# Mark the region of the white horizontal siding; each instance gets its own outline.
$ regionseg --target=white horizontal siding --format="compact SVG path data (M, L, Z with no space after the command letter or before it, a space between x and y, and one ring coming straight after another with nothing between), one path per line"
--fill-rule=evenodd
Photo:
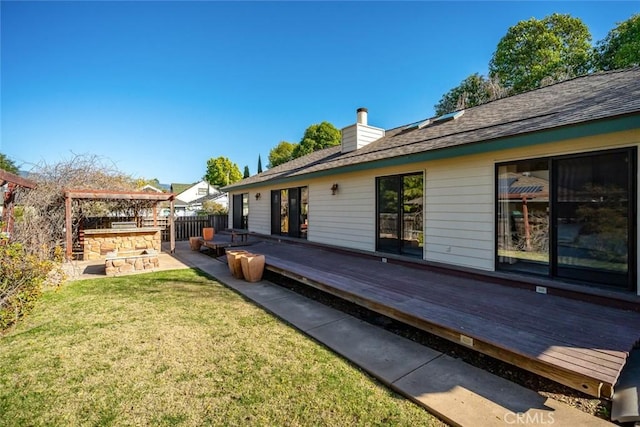
M461 266L483 270L492 270L487 268L485 256L476 257L465 255L461 255L450 253L444 253L436 251L430 251L432 252L428 258L431 261L450 265Z
M446 219L444 220L430 220L429 225L431 226L425 230L427 234L442 235L441 233L445 233L446 236L450 231L459 231L464 233L477 232L488 233L492 236L494 226L493 223L482 223L467 221L456 221L454 222Z
M444 244L429 244L427 241L426 248L427 252L432 252L433 257L436 253L438 257L442 256L446 256L470 258L480 261L486 259L486 251L489 249L479 249L469 248ZM448 243L454 243L452 241Z
M494 202L493 198L494 168L493 163L488 159L477 159L473 161L457 162L437 162L427 164L425 186L425 259L438 262L486 270L493 269L494 261Z
M450 234L446 236L427 236L424 242L428 245L445 247L445 252L450 253L453 248L460 248L464 250L470 249L487 250L493 250L494 246L492 240L480 239L473 239L466 237L454 237Z
M433 205L434 201L427 201L426 213L427 223L427 227L432 225L428 222L432 220L443 221L448 221L453 228L459 222L477 223L472 227L480 227L489 223L493 224L493 215L490 213L478 213L470 211L468 212L457 212L452 207L443 212L430 212L429 202L436 208L434 209L442 210L443 208L437 205Z
M356 150L357 146L357 127L355 124L348 127L343 128L341 132L342 136L342 153L350 152Z
M448 160L450 161L434 162L433 165L428 169L431 171L437 171L437 175L429 178L434 182L444 181L453 179L459 182L480 184L473 178L475 177L492 175L493 171L493 167L478 159L472 161L468 160L462 161ZM464 171L464 175L460 173Z
M344 153L354 151L365 146L374 141L379 139L384 136L385 132L383 129L357 123L356 124L343 128L341 132L342 136L342 152Z
M308 239L313 242L341 246L349 248L370 251L375 250L375 182L373 176L352 175L330 181L326 180L316 181L309 185L309 218ZM332 195L331 187L334 183L338 183L338 190L336 194Z
M361 148L366 145L384 136L385 132L383 129L367 126L368 125L357 124L357 148Z
M258 190L251 190L249 193L249 216L248 223L249 231L262 234L270 234L270 191L267 189L262 189ZM256 193L260 193L260 197L257 201L255 197Z
M455 185L446 186L443 184L454 184L454 180L438 181L438 186L430 186L430 196L452 196L450 197L484 194L491 193L493 190L493 185L480 184L476 182L474 182L468 185L455 186Z
M435 198L431 200L433 204L428 208L429 212L434 214L441 213L454 213L456 214L461 213L474 215L487 214L492 214L494 208L492 204L487 204L486 201L469 203L459 200L449 202L448 203L444 197L443 200L438 199L436 204ZM486 196L477 196L473 199L481 200Z
M432 225L430 228L425 231L425 237L429 242L434 242L434 239L443 238L466 239L488 242L493 242L493 235L492 230L485 231L477 230L469 230L454 228L445 228L443 227L437 228Z

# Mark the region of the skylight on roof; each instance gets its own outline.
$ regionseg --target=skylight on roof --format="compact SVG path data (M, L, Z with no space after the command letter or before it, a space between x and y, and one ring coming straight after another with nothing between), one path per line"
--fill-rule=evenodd
M401 130L409 130L418 127L420 121L418 122L414 122L409 124L402 128L404 129Z
M454 120L458 118L463 115L465 110L462 110L454 112L445 114L433 119L433 123L439 123L451 120Z
M432 123L431 119L428 119L419 123L417 127L420 129L421 129L427 126Z
M431 123L431 119L426 119L428 120L421 120L407 125L402 129L403 131L412 129L416 128L421 129Z

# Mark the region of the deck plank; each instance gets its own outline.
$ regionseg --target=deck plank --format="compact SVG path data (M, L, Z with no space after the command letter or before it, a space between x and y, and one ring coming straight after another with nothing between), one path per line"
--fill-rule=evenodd
M261 241L252 250L266 255L268 268L356 303L453 341L460 342L460 334L473 338L475 350L491 355L593 395L610 395L630 350L640 337L640 313L630 312L551 295L544 295L521 289L489 283L480 280L394 264L389 264L359 256L333 252L304 245L266 243Z
M422 311L428 311L428 316L431 322L441 327L455 325L467 335L473 338L493 342L513 342L511 347L528 356L537 357L544 355L557 359L563 362L574 360L577 367L582 367L594 372L594 378L610 381L618 376L620 364L615 364L604 365L593 358L585 357L585 353L577 352L570 348L563 348L565 352L557 352L551 349L556 342L543 337L527 334L513 327L491 321L437 305L414 300L405 300L400 303L385 299L384 303L390 307L398 309L415 316L427 317ZM328 273L306 267L296 268L294 263L275 259L271 257L272 262L282 268L286 266L290 271L295 270L312 280L328 282L322 278ZM357 289L353 288L354 281L342 282L338 280L333 284L346 292L353 292L366 291L370 286L363 284ZM518 339L513 341L514 335Z
M600 336L600 340L608 347L618 347L619 351L627 351L628 340L620 337L626 333L631 334L638 333L637 313L629 313L628 319L635 319L635 322L625 322L625 312L582 302L571 301L564 298L552 298L548 295L542 295L502 286L485 285L481 291L474 292L474 288L469 286L469 280L457 279L457 283L440 284L444 275L431 273L429 284L418 284L413 278L408 281L402 274L403 267L381 264L375 271L375 280L384 280L386 288L391 289L408 296L449 305L459 310L476 311L480 308L489 306L500 307L499 310L486 311L485 316L518 322L521 328L530 328L539 332L567 339L577 339L586 334ZM357 275L354 268L355 261L342 275L349 277L355 277L362 280L371 281L371 262L367 267L367 277ZM614 335L610 334L611 328L616 328L621 332ZM585 323L585 312L590 310L589 321ZM575 312L568 312L564 306L572 306ZM395 267L389 275L389 267ZM576 345L585 344L577 340ZM559 302L564 307L556 307ZM522 298L523 292L528 298ZM593 341L589 337L588 344ZM553 329L547 325L554 325ZM604 317L598 316L601 312Z

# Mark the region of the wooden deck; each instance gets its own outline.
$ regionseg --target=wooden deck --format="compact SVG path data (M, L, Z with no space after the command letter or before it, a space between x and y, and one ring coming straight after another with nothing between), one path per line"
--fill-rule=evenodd
M382 262L377 259L335 252L309 245L280 243L265 241L253 245L250 251L266 255L267 269L305 284L318 288L382 314L533 372L593 396L611 398L614 386L631 350L640 338L640 313L600 306L585 302L491 283L481 280Z
M201 245L213 251L216 256L224 255L226 248L251 245L257 241L251 237L249 233L244 233L240 239L236 236L239 234L236 232L229 232L223 231L215 234L213 240L205 240L201 237L199 238Z

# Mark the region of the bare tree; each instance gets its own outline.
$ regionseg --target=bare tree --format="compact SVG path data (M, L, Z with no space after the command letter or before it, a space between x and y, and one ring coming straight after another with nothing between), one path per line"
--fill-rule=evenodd
M18 195L18 203L22 208L17 210L13 240L21 242L30 253L37 255L43 259L51 257L57 247L62 247L65 240L65 207L64 190L73 189L135 191L135 180L117 169L114 165L103 158L93 155L74 155L71 159L54 164L42 163L35 167L30 178L37 183L36 189L20 191ZM77 237L77 224L90 216L97 216L112 213L137 217L140 211L150 207L150 202L114 201L92 201L76 200L72 206L74 223L74 238Z

